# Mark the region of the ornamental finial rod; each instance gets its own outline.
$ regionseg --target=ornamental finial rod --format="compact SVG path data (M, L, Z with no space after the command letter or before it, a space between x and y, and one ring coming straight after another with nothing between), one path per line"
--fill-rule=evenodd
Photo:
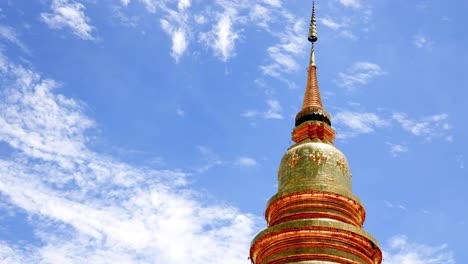
M317 26L315 12L315 1L313 1L312 14L309 31L308 40L312 43L316 42L318 39Z
M312 15L310 23L310 27L309 31L308 40L312 43L310 55L310 60L309 65L314 66L315 66L315 59L314 44L318 39L317 25L316 21L315 10L315 1L313 1L312 11Z

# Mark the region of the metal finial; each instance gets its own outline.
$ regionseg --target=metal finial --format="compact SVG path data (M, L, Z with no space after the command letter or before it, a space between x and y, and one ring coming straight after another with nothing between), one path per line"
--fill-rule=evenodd
M313 43L317 41L318 39L317 27L315 13L315 1L313 1L312 14L310 25L308 40Z

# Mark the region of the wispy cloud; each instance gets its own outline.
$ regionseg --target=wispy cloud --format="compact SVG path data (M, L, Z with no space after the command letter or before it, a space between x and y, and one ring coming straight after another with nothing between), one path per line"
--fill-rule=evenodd
M334 30L337 30L343 27L345 27L348 25L344 23L340 23L331 18L327 17L323 18L320 18L319 20L321 23L322 24L327 27Z
M432 43L428 37L421 34L416 34L418 35L413 36L413 44L418 48L422 48L429 47L431 44Z
M347 39L354 40L358 40L358 36L356 36L351 30L345 29L347 30L343 30L339 33L339 37L340 36Z
M222 14L217 24L216 24L211 32L205 35L202 35L202 40L206 43L213 43L211 47L212 47L217 55L221 57L223 61L227 61L230 58L236 54L234 53L235 47L235 42L239 37L238 33L234 30L232 21L232 17L227 13Z
M242 30L235 27L244 24L249 20L244 13L242 16L241 12L248 12L251 6L255 6L248 2L241 0L230 1L222 0L217 0L216 2L223 10L214 12L210 15L215 17L215 21L210 31L200 33L200 41L213 50L216 55L224 61L226 61L235 56L236 41L240 39Z
M336 34L337 36L348 39L352 40L356 40L359 38L351 31L353 30L349 29L350 23L350 19L346 18L341 20L343 22L339 22L334 19L329 17L327 17L319 19L319 22L323 25L335 31L339 31L339 34Z
M282 1L280 0L263 0L263 2L269 5L276 7L281 7L282 5Z
M283 32L274 33L274 36L278 39L278 43L268 48L267 51L270 61L260 67L263 73L270 76L281 79L284 79L284 74L286 74L297 71L300 67L297 61L302 55L304 55L308 46L303 32L307 32L306 25L301 21L296 20L288 13L284 11L282 14L284 16L285 22L284 23L288 25Z
M0 95L0 140L16 151L0 158L0 199L35 220L31 224L35 238L39 243L17 248L14 244L0 243L0 263L106 263L110 262L127 263L215 263L221 258L227 263L236 263L245 257L255 224L256 218L231 207L206 200L187 186L187 174L179 170L159 170L138 167L119 161L112 157L95 152L89 148L88 130L93 128L94 122L86 115L80 102L55 93L56 81L45 79L30 69L14 64L2 57L0 72L2 91ZM199 150L206 154L206 147Z
M384 251L384 264L421 264L425 263L438 264L456 264L453 252L448 247L448 245L444 244L440 246L431 246L410 242L406 236L395 236L389 242L389 246Z
M0 38L2 38L14 44L20 48L23 51L29 54L30 52L29 50L24 43L20 40L16 31L12 28L4 25L0 25Z
M405 153L409 150L407 146L403 144L395 144L387 142L387 144L390 148L390 153L395 157L399 156L401 153Z
M337 138L341 139L345 139L357 136L363 134L373 133L379 128L399 126L411 135L423 138L427 142L431 142L434 138L442 139L449 142L453 142L452 130L452 126L449 121L449 116L446 114L441 114L431 115L416 119L410 119L406 113L395 113L391 114L383 112L378 114L373 112L346 110L342 110L333 115L333 122L336 126L338 131ZM390 153L395 156L409 151L408 145L401 143L397 144L388 142L386 143L390 148Z
M179 0L176 8L170 8L167 4L168 0L142 0L145 4L149 12L154 13L156 12L156 6L161 11L162 15L160 22L161 27L166 34L171 37L171 55L177 63L187 50L192 37L190 23L191 16L188 9L191 7L191 0Z
M393 119L397 121L401 126L404 130L410 133L415 136L421 136L429 140L435 137L442 137L451 142L451 137L449 134L450 129L451 131L451 126L448 121L449 117L447 114L440 114L424 117L418 120L412 120L408 118L406 114L402 113L393 113Z
M344 139L357 136L361 134L366 134L374 132L378 128L386 127L390 125L390 122L378 116L377 114L369 112L360 112L342 111L335 114L333 120L336 125L340 131L337 134L337 138Z
M218 0L203 4L203 8L194 12L188 12L192 5L201 3L184 0L178 0L176 9L172 0L139 0L149 12L158 16L163 16L159 19L162 29L170 36L172 43L171 54L177 62L183 55L194 40L201 44L213 52L216 57L225 62L236 56L237 43L245 38L244 33L248 27L263 30L271 35L276 39L275 43L265 49L269 60L259 67L263 73L287 82L287 80L281 75L299 70L299 65L296 61L300 59L306 49L306 39L307 29L305 24L282 6L282 0L257 0L253 1L241 0ZM126 1L121 3L124 8L130 1ZM270 30L274 24L276 30ZM126 17L121 15L118 17Z
M242 156L244 157L240 157L237 162L238 165L244 167L253 167L257 165L257 161L254 159L250 157Z
M367 62L357 62L347 69L347 71L338 73L338 78L336 81L338 85L347 89L351 90L360 85L365 85L369 83L373 79L377 77L386 74L378 64Z
M339 0L339 1L343 6L351 8L356 9L360 8L362 3L361 4L361 0Z
M95 31L95 27L89 24L90 20L84 13L85 7L82 3L66 0L53 0L51 5L52 13L41 13L40 18L44 22L50 27L54 29L61 29L67 27L71 29L75 35L82 39L87 40L94 40L93 32Z
M384 203L386 207L390 208L394 208L399 209L405 211L407 211L408 210L406 206L402 204L395 204L391 202L385 200Z
M164 31L171 36L172 44L172 50L171 54L177 63L178 62L180 58L186 50L188 46L187 34L188 34L183 27L174 27L169 21L165 19L161 19L161 26Z
M191 0L179 0L178 3L178 8L179 10L183 10L189 8L191 5Z
M206 146L197 146L197 148L201 155L202 161L203 164L197 168L196 167L196 172L199 173L204 173L217 166L223 165L225 162L221 160L215 152L210 148Z
M283 117L281 114L282 108L278 100L271 99L266 102L269 106L269 107L266 111L250 110L246 111L243 115L244 117L249 118L255 118L260 117L266 119L283 119Z
M130 4L131 0L120 0L121 4L125 6L128 6Z

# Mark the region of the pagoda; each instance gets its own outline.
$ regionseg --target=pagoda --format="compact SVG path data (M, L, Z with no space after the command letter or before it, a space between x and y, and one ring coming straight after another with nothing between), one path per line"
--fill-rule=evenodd
M289 148L280 163L278 174L278 192L268 202L265 217L269 226L253 239L250 250L250 260L255 264L284 264L288 263L313 264L325 263L364 264L380 264L382 260L382 253L376 240L362 229L365 218L365 210L360 200L353 194L351 186L351 175L346 157L334 145L335 132L331 126L331 117L323 106L319 90L315 57L314 44L318 40L315 13L315 5L313 2L312 15L308 39L312 43L306 88L302 108L296 116L292 137L295 144Z

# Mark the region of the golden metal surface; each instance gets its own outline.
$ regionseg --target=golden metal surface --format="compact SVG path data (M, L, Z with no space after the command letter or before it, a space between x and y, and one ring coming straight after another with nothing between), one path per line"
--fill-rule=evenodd
M316 22L315 7L315 1L313 1L312 10L312 14L311 18L309 31L308 40L313 43L317 41L318 39L317 26Z
M306 89L303 103L302 110L316 108L323 109L323 106L320 94L316 69L316 65L310 65L308 71L308 77Z
M278 185L279 189L278 191L284 193L290 193L306 186L309 190L321 190L330 186L336 189L341 189L346 192L351 192L351 180L348 174L343 174L342 167L336 164L342 164L347 167L346 157L337 148L329 144L317 142L306 142L294 145L287 151L282 160L280 166L284 168L283 163L288 164L287 169L284 169L280 172ZM320 155L326 156L326 159L322 158L320 163L310 162L310 153L320 153Z

